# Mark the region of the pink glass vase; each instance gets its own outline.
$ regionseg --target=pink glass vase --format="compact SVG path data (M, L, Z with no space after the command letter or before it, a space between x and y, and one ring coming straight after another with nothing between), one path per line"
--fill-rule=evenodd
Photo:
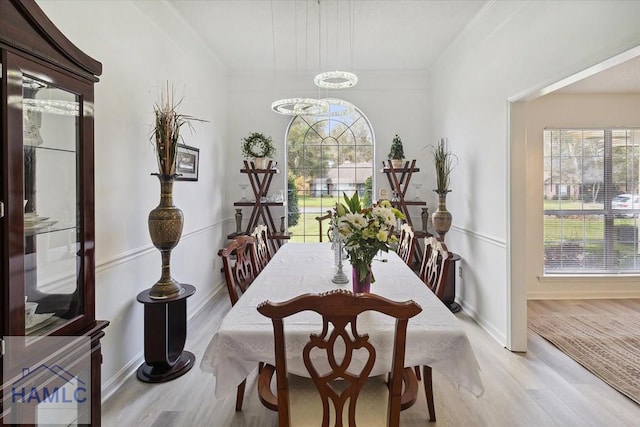
M352 282L353 290L354 294L361 293L370 293L371 277L372 275L371 268L369 268L367 273L364 278L360 278L358 273L358 269L353 266L352 269Z

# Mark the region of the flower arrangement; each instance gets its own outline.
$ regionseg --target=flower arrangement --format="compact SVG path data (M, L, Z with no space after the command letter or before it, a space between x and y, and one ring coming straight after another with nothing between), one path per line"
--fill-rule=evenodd
M458 160L457 156L450 151L448 145L448 140L445 138L441 138L436 147L433 148L433 157L436 176L436 188L434 191L439 194L445 193L449 193L450 173L457 164Z
M353 268L357 270L359 280L363 280L371 270L371 264L376 254L380 251L388 252L391 244L397 243L397 237L392 233L398 219L404 219L404 215L397 209L393 208L388 200L383 200L376 206L369 208L363 208L357 192L350 198L344 193L345 204L336 203L335 213L338 229L346 251ZM371 274L371 282L376 281Z
M186 124L193 132L192 121L204 122L205 120L198 119L188 115L180 114L177 111L183 99L176 101L173 89L169 89L168 81L166 88L162 90L159 102L154 105L155 123L152 129L150 139L156 150L159 174L164 175L175 175L177 154L177 146L182 141L181 128Z
M273 157L276 152L275 148L272 142L272 138L258 132L251 132L248 136L242 139L244 142L242 146L242 152L244 157L248 158L252 157L254 158Z

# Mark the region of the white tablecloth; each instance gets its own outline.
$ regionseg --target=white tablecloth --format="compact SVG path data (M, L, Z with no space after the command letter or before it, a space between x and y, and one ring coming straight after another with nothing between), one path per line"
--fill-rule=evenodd
M282 246L251 286L224 318L219 330L215 333L204 354L200 366L202 370L216 376L215 396L220 397L233 391L260 362L275 363L272 321L257 312L256 306L267 299L276 302L287 300L303 293L318 293L337 288L351 289L351 284L337 285L330 280L335 273L333 252L329 243L289 243ZM396 301L414 300L422 306L422 312L409 321L406 345L405 367L427 365L442 373L477 396L483 394L483 387L479 374L479 366L467 336L456 317L448 310L394 252L381 254L387 261L373 260L374 282L371 286L371 292ZM320 316L310 311L292 316L284 321L289 371L301 375L307 373L301 358L302 348L312 332L320 332ZM389 372L394 320L378 313L368 312L358 318L358 331L368 333L378 352L372 375ZM344 272L351 279L351 266L345 260Z

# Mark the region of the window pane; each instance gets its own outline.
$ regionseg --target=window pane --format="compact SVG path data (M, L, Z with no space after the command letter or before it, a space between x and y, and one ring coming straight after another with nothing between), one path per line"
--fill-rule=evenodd
M544 273L640 273L638 231L638 215L640 211L640 198L638 191L638 140L639 130L547 130L544 134L543 176L544 182Z
M368 191L365 181L373 175L373 133L370 125L359 110L354 108L352 112L342 116L322 117L298 116L293 119L287 132L287 162L288 176L293 177L298 197L298 208L300 212L295 224L291 223L292 214L288 215L289 221L289 230L292 234L292 241L319 241L318 222L314 219L335 206L335 202L342 200L342 193L352 194L356 190L363 196ZM289 206L290 213L295 207Z

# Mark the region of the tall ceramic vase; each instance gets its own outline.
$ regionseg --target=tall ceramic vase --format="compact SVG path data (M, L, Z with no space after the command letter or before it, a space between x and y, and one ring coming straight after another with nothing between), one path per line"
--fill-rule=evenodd
M449 231L452 221L452 216L450 212L446 208L446 199L447 193L451 190L443 191L437 191L439 199L438 209L432 214L433 229L438 233L440 241L444 241L445 234Z
M173 204L172 192L175 175L153 174L159 177L161 188L160 204L148 214L148 225L151 239L155 247L160 251L162 259L162 269L161 278L150 288L149 297L156 299L163 299L170 298L179 294L182 288L179 282L171 277L170 266L170 258L172 249L178 244L183 230L183 212Z

